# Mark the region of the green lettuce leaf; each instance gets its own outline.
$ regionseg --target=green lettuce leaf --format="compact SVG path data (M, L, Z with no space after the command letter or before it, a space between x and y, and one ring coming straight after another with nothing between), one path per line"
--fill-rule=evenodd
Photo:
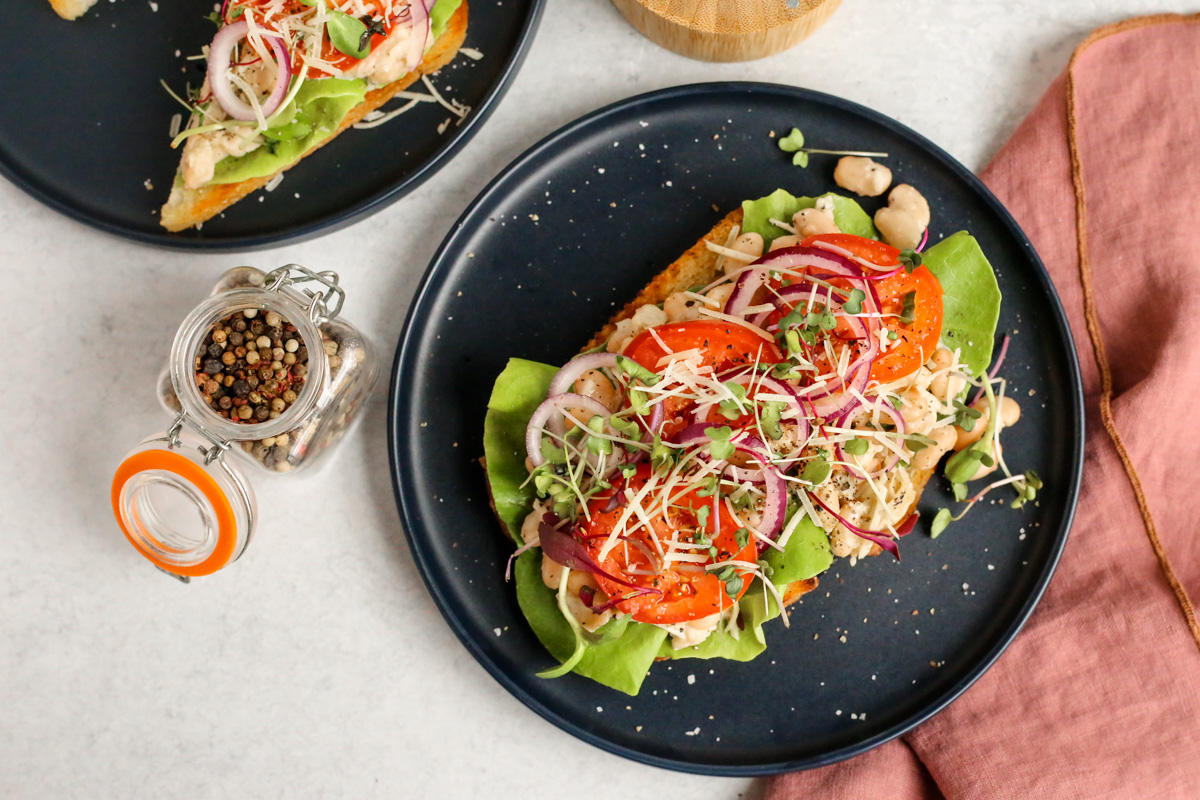
M923 262L938 279L942 287L944 314L942 341L948 348L961 350L961 360L976 376L983 375L990 365L1001 302L1001 295L993 269L974 238L964 231L951 236L922 252Z
M430 13L431 31L435 42L446 30L448 26L448 21L461 4L462 0L439 0Z
M294 100L294 112L283 117L286 121L264 132L267 142L249 153L239 157L226 157L216 164L211 184L237 183L248 179L268 176L293 163L311 149L334 133L349 111L364 100L367 89L366 81L359 79L351 80L332 78L306 80L298 91Z
M744 201L742 205L744 217L742 227L743 232L756 232L763 236L765 242L769 245L774 239L788 233L769 222L772 218L790 223L793 215L803 209L815 207L817 197L795 197L781 188L766 197ZM868 238L878 239L879 235L873 224L871 217L852 199L831 193L822 196L832 197L834 205L834 219L841 231Z
M633 622L627 617L610 623L598 631L601 641L595 644L588 644L582 658L572 671L629 695L637 694L667 635L666 631L651 625ZM575 651L575 638L570 626L559 611L554 593L541 579L541 550L530 550L518 557L514 571L518 603L535 634L552 656L562 662Z
M546 398L549 385L559 368L536 362L513 358L496 380L488 405L484 426L484 444L487 476L496 512L515 541L521 544L520 528L531 507L535 491L531 482L527 484L525 432L529 420L537 406Z
M739 603L740 629L736 640L723 626L698 646L675 649L669 640L664 642L660 656L674 659L691 658L723 658L740 661L750 661L767 648L761 625L779 615L779 607L773 596L767 592L761 581L755 580ZM819 575L831 565L833 558L827 533L805 516L797 526L781 551L770 547L762 559L772 568L771 579L781 593L792 583Z

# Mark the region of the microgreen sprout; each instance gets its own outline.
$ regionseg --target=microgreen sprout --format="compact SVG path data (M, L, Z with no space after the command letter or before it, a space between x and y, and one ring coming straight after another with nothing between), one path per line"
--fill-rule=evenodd
M906 249L901 251L899 258L900 263L904 268L906 273L910 274L918 267L922 265L922 258L921 254L911 249Z
M778 143L779 148L785 152L793 153L793 164L802 168L808 167L808 157L809 153L834 155L885 158L889 155L884 152L850 151L830 150L804 147L804 136L798 128L793 128L787 136L780 139Z
M902 309L900 316L900 322L903 324L911 324L915 318L915 291L911 291L903 294Z
M849 314L858 314L862 313L862 304L866 296L864 291L858 288L851 290L850 297L846 299L843 305L843 310Z
M729 441L733 431L728 425L719 427L706 427L703 432L710 440L709 451L713 459L720 461L727 460L733 453L736 447Z
M869 444L866 439L856 437L842 444L843 451L851 455L858 456L864 455L868 450Z
M729 390L732 396L728 399L720 402L719 407L720 413L727 418L731 420L736 420L745 412L746 388L740 384L730 381L723 384L726 389Z

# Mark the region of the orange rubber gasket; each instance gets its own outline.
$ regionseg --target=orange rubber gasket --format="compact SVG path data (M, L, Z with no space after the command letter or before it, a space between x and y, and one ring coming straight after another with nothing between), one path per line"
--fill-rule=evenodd
M114 514L122 531L133 547L151 562L165 571L184 576L202 576L214 573L230 562L237 539L237 522L231 503L215 479L196 463L177 453L158 450L148 450L130 456L118 468L114 476L111 495ZM214 510L218 525L218 541L213 553L203 562L188 567L166 562L145 549L129 532L121 515L120 498L124 486L134 475L148 470L159 470L172 473L190 482L208 499Z

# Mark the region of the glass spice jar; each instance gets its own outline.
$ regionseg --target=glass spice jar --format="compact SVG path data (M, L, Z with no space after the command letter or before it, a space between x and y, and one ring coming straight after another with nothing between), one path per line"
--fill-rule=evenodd
M211 574L240 558L253 535L258 514L247 472L293 474L316 468L349 430L376 381L379 366L374 349L358 330L338 317L344 297L335 272L317 273L293 264L266 274L249 266L231 269L222 276L207 299L186 316L175 337L167 367L159 377L159 400L176 419L167 431L145 439L118 467L111 492L115 517L129 542L158 568L186 582L192 577Z

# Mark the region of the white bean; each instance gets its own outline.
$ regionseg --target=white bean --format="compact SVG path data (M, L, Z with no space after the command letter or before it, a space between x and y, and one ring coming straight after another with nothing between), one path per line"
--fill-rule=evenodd
M867 157L845 156L838 161L834 174L834 180L839 186L862 196L876 197L882 194L891 185L892 175L891 170Z
M575 386L576 393L595 399L610 411L616 411L620 405L620 395L609 379L603 372L594 369L585 371L576 379Z
M784 235L773 240L769 248L769 252L773 252L779 249L797 245L800 241L800 237L795 235Z
M912 459L913 468L918 471L925 471L932 470L937 464L941 457L953 447L958 437L954 426L946 425L941 427L933 429L928 435L935 443L916 453Z
M667 297L663 305L663 310L667 315L668 322L679 322L697 319L699 315L700 301L690 297L682 292L676 292Z
M763 254L764 240L760 233L753 232L748 232L742 234L736 238L730 246L734 250L759 258Z

